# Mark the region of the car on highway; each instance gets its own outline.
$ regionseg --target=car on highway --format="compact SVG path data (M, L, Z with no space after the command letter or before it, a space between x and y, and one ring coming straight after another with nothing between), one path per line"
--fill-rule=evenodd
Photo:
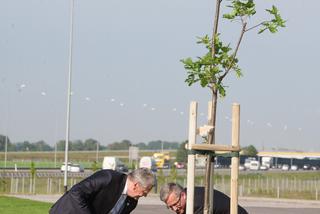
M310 170L311 168L310 164L304 164L303 166L303 170Z
M317 166L311 166L311 170L315 170L313 171L318 170L319 170L319 167Z
M295 171L299 170L298 169L298 166L296 165L291 165L290 170Z
M281 169L284 171L288 171L289 169L289 165L287 164L283 164Z
M123 164L119 164L116 168L116 171L123 172L128 172L128 168L125 164L121 163Z
M102 169L109 169L121 172L128 172L128 168L119 158L110 156L105 156L103 160L102 167Z
M177 169L182 169L186 167L185 164L186 163L180 162L175 162L174 165Z
M259 169L265 171L269 169L269 167L265 165L261 165Z
M84 169L82 165L69 162L67 165L67 171L70 172L84 172ZM65 170L65 164L62 164L61 169L60 167L61 172L64 172Z
M142 168L147 168L154 172L157 172L157 166L155 161L153 157L149 156L145 156L141 157L139 164L139 167Z
M260 165L259 161L255 160L251 160L249 167L249 170L256 171L260 169Z
M245 171L246 169L244 165L239 165L239 170L241 171Z
M214 166L214 168L219 169L217 168L222 168L222 165L217 163L215 163Z

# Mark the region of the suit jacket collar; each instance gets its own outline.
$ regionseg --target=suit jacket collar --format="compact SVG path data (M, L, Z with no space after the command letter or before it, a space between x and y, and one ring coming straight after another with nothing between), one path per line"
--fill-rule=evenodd
M127 178L125 184L122 194L126 194L127 196L128 186L128 180Z

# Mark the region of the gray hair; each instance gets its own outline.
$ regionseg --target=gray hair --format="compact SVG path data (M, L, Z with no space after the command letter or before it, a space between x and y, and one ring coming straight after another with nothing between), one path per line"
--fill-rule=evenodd
M155 185L155 176L151 170L147 168L140 168L135 170L134 170L129 173L128 176L129 179L137 182L143 187L145 188L152 187Z
M182 193L180 192L184 192L184 188L178 184L174 183L168 183L164 185L163 185L160 190L160 200L166 203L167 200L169 195L172 193L174 193L176 197L180 197L178 196Z

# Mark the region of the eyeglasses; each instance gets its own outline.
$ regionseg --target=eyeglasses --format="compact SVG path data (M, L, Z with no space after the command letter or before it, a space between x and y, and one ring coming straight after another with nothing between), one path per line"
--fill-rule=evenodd
M167 204L167 209L175 210L173 209L176 208L177 208L181 206L181 194L180 192L178 200L174 203L173 203L170 205Z

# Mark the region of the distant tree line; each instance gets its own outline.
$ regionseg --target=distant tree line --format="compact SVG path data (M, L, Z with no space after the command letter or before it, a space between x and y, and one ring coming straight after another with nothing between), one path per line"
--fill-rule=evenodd
M151 141L147 143L142 142L134 144L129 140L123 140L120 142L114 142L110 144L106 145L102 145L101 143L94 139L88 139L84 141L80 140L69 141L69 151L95 151L99 146L99 150L124 150L129 149L130 146L137 146L141 150L147 150L176 149L180 148L181 143L177 142L170 142L158 140L154 141ZM27 141L12 143L9 138L3 135L0 135L0 151L5 151L5 145L7 141L7 151L54 151L55 147L46 143L46 142L42 140L35 142L31 142ZM65 140L61 140L56 143L57 151L64 151L65 147Z

